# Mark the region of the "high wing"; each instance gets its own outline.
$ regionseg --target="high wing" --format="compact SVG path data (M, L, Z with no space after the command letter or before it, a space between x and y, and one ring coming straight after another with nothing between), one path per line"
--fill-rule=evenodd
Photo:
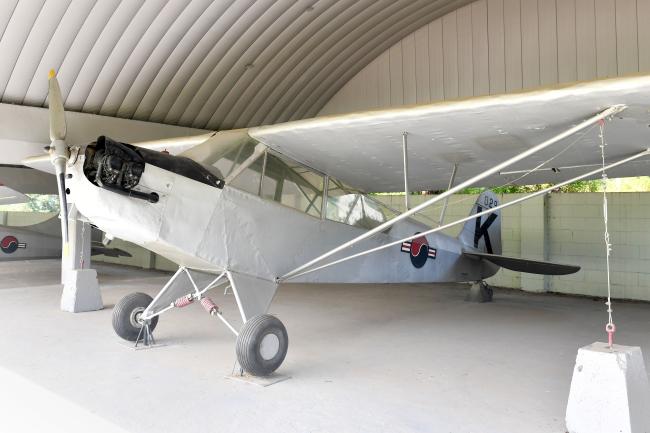
M650 146L650 75L594 81L521 93L475 98L402 108L323 117L249 129L249 135L277 151L366 192L403 191L402 134L406 131L408 142L409 182L411 190L446 190L454 165L458 165L457 184L566 130L608 107L623 104L628 107L605 124L606 160L610 162L646 149ZM599 127L594 125L510 167L507 171L487 177L478 186L500 186L510 182L518 184L555 183L571 178L601 163ZM617 177L648 175L650 162L647 158L612 169L608 176ZM521 178L526 172L545 162L544 167Z

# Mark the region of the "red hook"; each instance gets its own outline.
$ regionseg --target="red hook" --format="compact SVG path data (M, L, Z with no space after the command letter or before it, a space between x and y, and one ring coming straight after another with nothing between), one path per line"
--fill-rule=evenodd
M610 348L610 350L613 346L613 340L614 334L616 330L616 326L612 323L608 323L605 328L606 331L608 335L608 344Z

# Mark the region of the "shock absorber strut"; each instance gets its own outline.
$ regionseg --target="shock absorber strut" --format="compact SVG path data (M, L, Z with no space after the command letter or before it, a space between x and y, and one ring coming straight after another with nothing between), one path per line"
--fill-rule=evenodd
M238 333L232 325L224 318L222 313L219 309L217 305L208 297L201 297L200 302L203 307L210 315L218 317L237 337Z
M192 295L190 294L185 296L184 296L177 299L173 302L174 307L181 308L185 307L193 303L194 299Z
M208 297L203 297L200 301L201 304L206 311L207 312L212 315L219 314L220 314L220 312L218 306Z

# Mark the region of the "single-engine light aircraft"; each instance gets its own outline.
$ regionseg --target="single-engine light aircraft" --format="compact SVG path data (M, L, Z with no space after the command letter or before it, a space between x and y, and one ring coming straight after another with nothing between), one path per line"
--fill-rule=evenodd
M56 175L61 204L64 251L67 240L67 197L89 221L106 233L139 245L178 263L179 270L153 299L145 293L133 293L119 301L113 311L113 328L120 337L129 341L149 343L161 313L197 302L226 325L236 337L236 357L242 369L252 375L269 375L282 364L288 349L288 334L280 319L267 313L279 283L385 283L474 282L486 297L490 290L483 282L501 267L517 271L556 275L577 272L580 267L504 256L501 245L501 212L503 208L551 191L554 186L504 204L489 189L480 194L467 217L450 224L424 219L420 211L438 202L444 214L448 196L470 186L488 186L509 183L552 183L557 186L588 177L647 175L649 137L650 77L645 76L598 81L537 91L311 119L211 134L204 142L176 156L101 136L88 145L66 144L65 113L55 73L49 77L50 157ZM229 285L235 298L244 324L237 330L205 292ZM381 203L366 193L404 191L406 211L401 213ZM417 206L409 206L409 191L445 190ZM458 238L441 233L444 228L464 223ZM211 276L201 284L197 276Z

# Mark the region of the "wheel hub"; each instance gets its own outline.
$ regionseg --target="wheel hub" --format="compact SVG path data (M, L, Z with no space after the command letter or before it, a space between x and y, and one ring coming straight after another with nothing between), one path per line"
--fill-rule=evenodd
M265 360L270 360L274 358L277 354L279 350L280 346L280 342L278 337L273 333L269 333L262 338L259 349L261 357Z
M130 322L133 327L138 328L142 326L144 322L142 318L142 313L144 312L145 308L146 307L137 307L131 312L130 317Z

